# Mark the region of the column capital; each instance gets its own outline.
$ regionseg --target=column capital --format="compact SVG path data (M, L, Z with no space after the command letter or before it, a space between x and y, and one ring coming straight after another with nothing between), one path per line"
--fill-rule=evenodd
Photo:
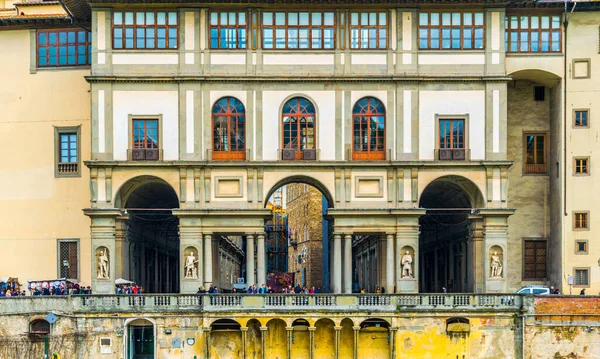
M115 219L119 216L121 216L125 213L120 209L114 208L108 208L104 209L98 208L85 208L87 209L83 209L84 215L91 217L114 217Z
M341 331L343 327L341 326L334 326L334 330L337 331Z
M316 329L316 327L308 327L309 332L314 332Z
M263 331L267 331L268 329L268 327L264 326L266 327L261 326L260 328L261 332Z
M354 326L352 327L355 332L360 331L361 327L359 326Z
M241 326L240 329L242 332L247 332L249 328L244 326Z
M286 331L290 332L294 330L294 328L292 327L286 327Z
M202 327L202 331L205 332L211 332L211 327Z

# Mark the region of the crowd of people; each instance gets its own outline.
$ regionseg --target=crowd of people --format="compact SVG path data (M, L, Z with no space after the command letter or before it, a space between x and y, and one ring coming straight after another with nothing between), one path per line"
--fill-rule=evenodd
M301 286L298 284L293 287L290 285L286 287L276 288L263 284L259 287L253 285L243 290L238 291L235 287L230 291L220 291L218 287L212 285L207 289L203 286L199 287L197 294L206 294L229 293L236 294L234 293L257 294L317 294L322 292L320 287L314 287L309 288L306 286Z
M88 294L92 294L92 290L90 286L85 287L78 284L67 283L65 284L41 286L35 286L29 290L31 296L48 296L67 295ZM0 290L0 297L7 297L26 296L27 292L19 287L12 288L11 286Z
M116 288L116 294L128 294L133 295L138 294L142 294L145 292L144 291L143 287L136 285L118 285Z

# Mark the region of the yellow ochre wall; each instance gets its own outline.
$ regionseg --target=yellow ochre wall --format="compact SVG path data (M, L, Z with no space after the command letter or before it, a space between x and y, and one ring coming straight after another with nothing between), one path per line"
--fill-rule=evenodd
M89 69L46 69L30 74L30 30L0 31L0 42L2 46L0 53L0 154L0 217L5 221L0 236L4 255L0 265L0 276L18 277L23 285L27 280L57 278L57 239L76 238L80 240L80 278L84 284L90 285L90 238L89 219L83 215L82 208L89 207L89 171L80 160L81 177L71 178L54 178L54 126L81 126L80 154L84 160L89 159L90 115L89 85L83 77L89 74Z

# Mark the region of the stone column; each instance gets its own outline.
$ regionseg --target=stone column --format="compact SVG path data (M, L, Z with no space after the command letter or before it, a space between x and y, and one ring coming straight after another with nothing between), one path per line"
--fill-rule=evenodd
M267 359L266 356L266 336L268 328L269 327L265 327L261 326L260 328L261 336L261 343L262 355L262 359Z
M84 209L84 214L90 217L91 221L91 246L92 268L91 272L92 278L92 293L97 294L114 294L115 290L115 272L117 251L115 242L116 234L116 221L117 217L123 215L119 209ZM100 251L104 252L109 251L103 254L108 257L108 266L107 270L108 278L98 278L99 270L98 260Z
M340 359L339 353L340 351L340 338L342 327L343 326L334 326L335 335L334 350L334 359Z
M398 329L399 328L390 328L389 331L390 339L389 343L390 347L390 358L392 359L396 357L396 336Z
M485 279L485 293L503 293L507 291L507 283L506 279L508 274L507 268L508 248L507 244L508 238L508 217L514 213L514 210L506 209L481 209L480 212L484 220L484 233L485 233L483 262ZM497 255L499 258L501 269L499 276L492 276L491 267L491 260L493 255Z
M127 243L125 242L126 226L126 222L128 219L128 215L124 215L116 217L115 228L115 274L115 278L123 278L131 280L128 275L126 268L128 264L128 259L126 253L126 249Z
M242 359L247 359L247 337L248 327L240 327L241 332L242 336L242 349L243 347Z
M204 327L203 330L205 341L205 358L209 359L210 357L210 340L211 328L209 327Z
M309 359L314 359L314 349L315 345L314 340L314 336L316 328L317 327L308 327L309 333L309 355Z
M386 239L386 293L393 293L394 291L395 278L394 257L394 246L393 244L394 238L393 234L387 234Z
M485 283L483 255L484 250L483 247L483 239L484 235L483 228L483 220L481 216L477 215L473 215L469 216L470 222L470 237L468 243L467 272L469 272L468 281L468 286L467 291L477 293L483 293Z
M208 289L213 282L212 273L212 234L205 234L204 237L204 286Z
M286 332L287 336L286 347L287 359L292 359L291 351L292 345L292 337L294 328L292 327L286 327Z
M358 346L359 336L360 326L353 326L353 333L354 337L353 348L353 359L358 359Z
M266 284L266 269L267 265L266 261L265 238L265 234L258 234L257 237L257 287L261 287L262 284Z
M393 210L392 214L396 215L397 226L396 233L396 286L396 293L417 293L419 280L419 219L426 211L422 209L404 209L402 210ZM402 274L403 271L402 260L408 250L412 258L412 278L407 276L403 277Z
M246 236L246 287L248 288L255 284L255 279L254 246L254 236L255 235L251 234Z
M344 268L343 293L352 293L352 234L345 234L344 239L344 258L343 260L344 264Z
M334 251L333 272L333 293L342 293L342 247L341 234L335 232L334 237L334 246L333 253Z

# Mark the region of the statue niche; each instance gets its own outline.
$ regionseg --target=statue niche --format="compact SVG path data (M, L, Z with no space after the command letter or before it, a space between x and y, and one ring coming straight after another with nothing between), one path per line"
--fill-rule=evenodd
M489 254L490 262L490 271L489 278L503 278L503 264L502 266L503 258L503 253L502 249L498 246L494 246L490 248L490 256Z
M110 279L110 269L109 252L108 248L104 247L98 247L96 250L97 275L97 279Z
M403 255L401 259L402 271L401 277L409 279L415 278L413 276L414 248L407 246L402 249Z
M197 251L195 247L187 247L184 251L184 279L198 279L198 263L199 261L197 257Z

